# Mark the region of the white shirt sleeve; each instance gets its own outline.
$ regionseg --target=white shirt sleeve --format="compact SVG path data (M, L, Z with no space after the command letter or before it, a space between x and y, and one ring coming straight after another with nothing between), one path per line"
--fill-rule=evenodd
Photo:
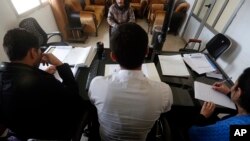
M163 92L163 96L162 100L163 106L163 112L167 112L167 111L171 110L171 107L173 103L173 97L171 87L170 89L169 85L166 85L163 89L162 87Z

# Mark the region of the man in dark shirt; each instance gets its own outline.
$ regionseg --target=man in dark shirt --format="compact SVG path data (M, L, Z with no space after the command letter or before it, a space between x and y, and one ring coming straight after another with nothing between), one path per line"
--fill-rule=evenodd
M15 133L21 139L33 138L40 139L70 139L74 133L77 125L79 125L84 109L83 101L79 95L78 87L70 68L68 64L64 64L52 54L41 53L38 43L38 39L32 34L23 29L16 28L8 31L4 37L3 46L6 53L10 61L10 63L5 62L0 64L0 123ZM42 70L38 69L40 62L53 65L47 72ZM55 71L56 68L63 81L62 83L55 78L52 73Z

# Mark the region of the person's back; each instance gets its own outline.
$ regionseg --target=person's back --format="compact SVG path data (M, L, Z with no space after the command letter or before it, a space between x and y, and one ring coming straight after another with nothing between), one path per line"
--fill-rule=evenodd
M145 77L141 70L141 66L144 58L147 53L147 48L148 38L146 32L139 26L133 23L129 23L118 26L117 30L112 34L111 41L112 58L120 64L121 70L111 75L104 77L100 76L93 79L90 86L89 95L91 101L97 108L98 115L100 126L100 133L102 140L130 140L145 141L147 135L153 126L155 122L160 116L160 114L169 111L173 102L171 89L168 85L161 82L152 81Z
M15 29L8 32L5 37L4 44L5 50L11 61L10 63L0 63L1 101L1 123L14 132L21 139L33 138L42 139L70 139L76 130L76 126L80 123L84 108L83 102L81 98L78 94L78 88L71 71L68 65L62 63L49 54L46 55L49 62L56 66L58 72L63 79L63 83L59 82L53 75L39 69L37 67L41 60L41 54L36 43L36 38L26 31L17 29ZM18 50L22 50L19 57L15 57ZM29 58L32 53L33 59ZM26 59L19 59L24 58Z

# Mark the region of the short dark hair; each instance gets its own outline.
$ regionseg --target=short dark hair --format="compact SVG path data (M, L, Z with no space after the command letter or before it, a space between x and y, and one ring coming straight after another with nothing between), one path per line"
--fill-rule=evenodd
M239 100L239 105L243 108L249 113L250 113L250 87L249 88L250 80L250 68L246 68L248 69L245 69L243 73L239 76L238 80L238 84L237 84L236 88L241 88L242 93Z
M110 45L112 52L116 55L117 59L117 62L123 67L127 69L133 69L137 68L141 66L145 57L148 47L148 38L147 34L143 28L138 25L134 23L125 23L118 26L117 30L114 31L111 36L111 40Z
M20 28L16 28L8 31L7 32L4 37L3 46L6 53L10 61L14 61L23 59L26 55L29 49L32 48L39 48L39 42L37 37L24 29Z
M119 7L116 1L116 0L115 1L115 5L118 9L123 10L128 10L129 9L131 0L124 0L124 6L121 8Z

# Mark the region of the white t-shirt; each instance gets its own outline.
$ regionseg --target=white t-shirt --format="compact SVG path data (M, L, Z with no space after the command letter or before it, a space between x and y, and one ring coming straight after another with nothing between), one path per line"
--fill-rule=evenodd
M93 79L90 85L89 93L89 97L92 103L96 106L100 125L100 135L103 140L107 140L145 141L147 135L153 126L155 122L160 116L160 114L169 111L173 102L173 98L172 93L170 87L166 84L162 82L158 82L150 80L144 76L144 74L140 71L120 70L112 75L104 77L103 76L99 76Z

